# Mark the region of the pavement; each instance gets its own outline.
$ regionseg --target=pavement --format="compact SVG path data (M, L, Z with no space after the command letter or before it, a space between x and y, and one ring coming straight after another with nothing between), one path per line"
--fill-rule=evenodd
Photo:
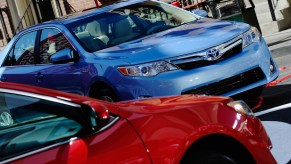
M271 52L273 57L275 61L278 65L280 70L280 74L277 81L280 80L282 81L278 84L280 85L287 84L291 84L291 57L290 59L291 51L291 29L288 29L286 30L274 33L270 35L263 36L265 39Z
M275 51L282 48L291 50L291 29L288 29L286 30L274 33L270 35L263 36L265 39L271 51ZM290 50L289 52L291 52Z
M265 39L272 54L273 58L278 65L279 66L280 74L274 86L270 86L265 88L262 94L262 99L263 101L259 110L255 110L255 115L262 120L262 122L272 142L273 146L271 151L275 158L278 164L290 164L291 162L291 116L290 118L291 112L291 59L291 28L286 30L263 36Z

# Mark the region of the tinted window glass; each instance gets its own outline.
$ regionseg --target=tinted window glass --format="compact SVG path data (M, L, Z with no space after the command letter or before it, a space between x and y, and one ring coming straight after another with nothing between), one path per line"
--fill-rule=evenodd
M4 63L5 66L22 65L27 65L34 64L34 53L35 41L37 32L36 31L24 35L19 39L11 50Z
M45 64L49 63L49 58L57 52L66 48L71 48L70 44L60 31L59 31L56 29L45 29L41 31L40 48L40 64Z
M12 49L9 54L6 58L3 65L6 66L11 66L15 65L16 61L16 59L13 53L14 53L14 49Z
M136 39L172 28L196 20L196 18L189 12L182 10L180 10L170 5L163 4L156 2L143 2L113 10L109 12L105 12L101 14L89 17L85 19L80 19L67 25L68 27L73 33L79 41L79 42L86 50L91 51L95 51L112 46L116 45Z
M4 124L1 124L0 129L0 145L1 151L0 156L0 160L2 160L43 147L62 141L67 140L72 137L78 135L82 129L81 124L76 120L74 115L72 112L76 111L75 107L46 100L36 98L13 94L0 92L0 114L4 112L10 114L13 120L8 123L0 119Z

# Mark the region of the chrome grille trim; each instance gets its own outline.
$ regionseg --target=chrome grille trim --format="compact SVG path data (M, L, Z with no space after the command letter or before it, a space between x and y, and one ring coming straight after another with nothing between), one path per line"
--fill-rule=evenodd
M221 51L222 55L226 52L235 47L239 45L240 44L242 44L242 39L240 39L230 45L229 46L225 46L223 50Z
M200 62L209 61L216 61L223 57L224 54L230 50L240 45L242 45L243 41L242 40L242 35L239 36L227 42L217 46L204 50L199 52L186 55L184 55L173 58L172 58L168 61L178 66L180 64L186 64L192 62L197 62L202 61ZM210 49L212 49L215 48L219 50L220 52L218 59L214 60L208 60L207 53ZM241 49L242 51L242 48Z

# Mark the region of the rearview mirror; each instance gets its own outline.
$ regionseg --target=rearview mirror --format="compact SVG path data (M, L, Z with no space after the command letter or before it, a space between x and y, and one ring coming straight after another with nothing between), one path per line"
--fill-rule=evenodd
M58 63L65 63L75 61L74 53L73 50L69 49L71 48L66 48L64 49L59 51L53 54L50 58L50 62L55 64Z
M195 9L196 10L192 10L192 13L199 16L203 17L207 17L208 15L208 14L205 10Z

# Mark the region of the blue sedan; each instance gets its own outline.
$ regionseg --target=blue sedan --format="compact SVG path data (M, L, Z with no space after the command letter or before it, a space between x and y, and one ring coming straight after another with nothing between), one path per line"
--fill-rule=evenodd
M15 36L2 52L0 56L0 71L1 81L7 81L27 84L75 93L109 101L117 101L169 95L196 94L233 96L243 92L254 91L259 92L262 87L278 77L278 69L263 38L256 28L244 23L223 21L201 17L187 11L162 2L149 0L131 0L100 8L77 13L25 29Z

